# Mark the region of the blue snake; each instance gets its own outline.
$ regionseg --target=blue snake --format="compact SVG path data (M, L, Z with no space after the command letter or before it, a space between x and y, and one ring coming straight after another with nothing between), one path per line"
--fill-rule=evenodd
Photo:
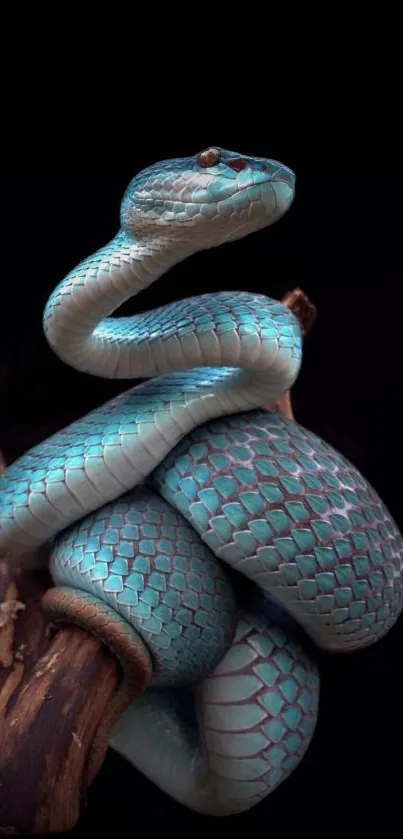
M402 608L403 540L390 514L368 482L341 454L296 422L261 408L285 394L296 381L302 361L302 335L295 314L278 301L250 292L220 292L189 298L130 317L112 317L118 307L193 253L234 241L277 222L291 206L295 192L295 174L281 163L212 147L192 156L160 162L143 170L132 179L121 202L119 231L111 241L72 270L53 291L45 307L43 325L48 344L60 359L77 370L101 377L146 380L52 436L17 459L0 478L0 553L21 566L35 549L47 546L53 584L43 604L54 620L71 621L98 635L117 655L122 665L122 683L92 758L90 773L93 777L108 743L171 797L197 812L220 817L248 810L283 783L305 755L315 730L319 699L319 674L304 638L325 651L340 652L363 648L379 640L397 620Z

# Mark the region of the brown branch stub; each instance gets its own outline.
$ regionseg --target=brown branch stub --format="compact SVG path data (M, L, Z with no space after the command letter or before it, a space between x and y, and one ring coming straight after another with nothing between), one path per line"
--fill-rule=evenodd
M291 291L286 293L281 302L293 311L299 322L301 330L302 338L305 339L312 327L317 317L317 308L309 299L307 295L298 287ZM291 396L291 392L287 391L286 393L274 402L264 406L264 410L281 413L284 418L291 420L295 420L292 404Z
M293 291L286 293L281 302L293 311L299 322L303 338L305 338L311 329L317 317L317 308L309 299L307 295L297 286Z
M295 420L292 405L291 398L291 394L289 390L284 395L274 402L269 404L265 409L273 412L277 412L281 413L284 418L291 420Z

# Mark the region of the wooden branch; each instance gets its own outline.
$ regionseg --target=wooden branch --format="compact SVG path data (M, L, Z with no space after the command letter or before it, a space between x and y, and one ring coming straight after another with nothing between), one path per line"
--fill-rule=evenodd
M292 292L288 292L283 298L281 302L293 311L299 322L303 339L307 336L313 325L317 316L317 310L315 306L303 291L297 287ZM292 404L291 396L291 392L287 391L284 395L277 400L263 407L266 411L280 412L286 419L295 420Z
M281 302L293 311L300 324L303 338L307 336L313 325L317 316L317 310L315 305L310 301L308 297L301 289L297 287L291 292L286 293Z
M8 835L67 831L74 827L80 815L86 783L86 768L96 734L114 696L120 679L120 672L115 658L92 636L76 628L64 628L56 632L46 620L41 607L42 594L52 585L48 574L10 569L4 561L0 567L0 833ZM105 755L98 755L98 769Z

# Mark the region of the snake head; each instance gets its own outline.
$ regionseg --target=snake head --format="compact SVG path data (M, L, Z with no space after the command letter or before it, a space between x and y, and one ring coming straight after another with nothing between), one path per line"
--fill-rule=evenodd
M217 147L211 147L190 157L169 159L155 164L138 173L128 186L121 205L121 225L123 230L137 238L158 237L186 247L191 251L200 250L240 238L252 232L272 224L284 215L294 199L295 185L295 175L290 169L277 161L243 155Z

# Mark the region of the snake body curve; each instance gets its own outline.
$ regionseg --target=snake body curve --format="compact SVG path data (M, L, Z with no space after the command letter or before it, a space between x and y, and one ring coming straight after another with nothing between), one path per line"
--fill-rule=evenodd
M402 608L402 539L387 509L361 475L338 453L297 424L258 409L291 388L301 367L301 335L295 316L279 302L252 293L222 293L191 298L129 318L110 317L121 304L196 251L229 242L276 222L288 209L294 197L295 175L280 163L213 148L192 157L161 162L141 172L131 182L122 201L120 230L112 241L73 270L54 290L44 310L44 331L50 345L61 359L81 371L105 377L151 379L87 415L19 458L0 478L0 548L23 564L25 553L48 542L52 544L51 573L61 599L85 626L86 609L106 616L126 640L114 647L124 664L127 647L134 648L133 659L151 656L151 685L120 715L110 743L170 795L196 811L222 816L250 808L282 782L306 753L316 722L320 684L316 667L294 635L294 620L323 650L342 651L363 647L381 638L395 622ZM248 606L236 599L226 568L246 576L252 587ZM284 608L292 624L273 612L273 596Z

